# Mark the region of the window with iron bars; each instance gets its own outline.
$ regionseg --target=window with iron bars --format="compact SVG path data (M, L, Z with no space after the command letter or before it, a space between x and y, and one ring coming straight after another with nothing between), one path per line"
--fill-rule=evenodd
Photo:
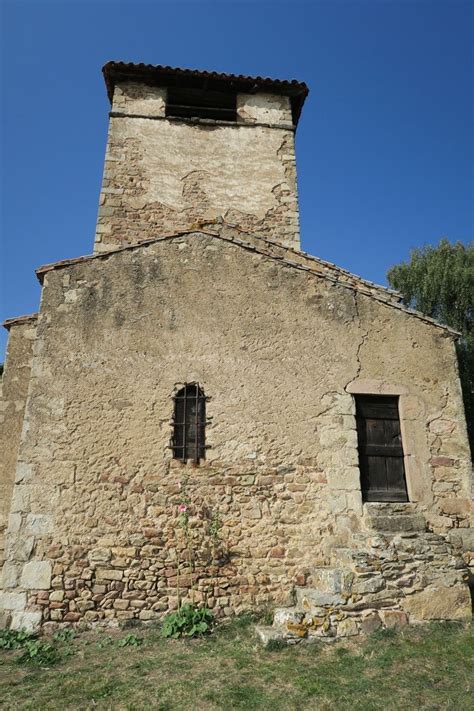
M191 460L198 464L200 460L205 458L205 445L206 399L203 391L196 382L184 385L174 396L174 413L172 449L174 458L184 462Z

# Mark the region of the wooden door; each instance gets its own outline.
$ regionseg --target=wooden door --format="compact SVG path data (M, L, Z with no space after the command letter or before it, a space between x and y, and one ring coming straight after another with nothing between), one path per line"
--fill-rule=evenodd
M399 502L408 501L398 407L398 397L390 396L362 396L356 396L356 413L362 493L364 501L383 502Z

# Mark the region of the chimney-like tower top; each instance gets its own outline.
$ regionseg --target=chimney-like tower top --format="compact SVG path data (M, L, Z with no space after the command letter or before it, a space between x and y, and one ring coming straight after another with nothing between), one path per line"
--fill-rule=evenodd
M287 96L290 101L293 123L296 127L304 102L309 90L305 83L294 80L281 80L258 76L252 77L248 76L170 67L161 65L152 65L141 63L127 63L119 61L109 61L102 67L109 99L112 104L116 84L122 82L142 83L151 86L172 89L185 89L193 92L205 92L207 96L216 93L222 95L266 93L276 95Z
M272 239L284 245L299 248L299 218L294 147L296 126L308 91L306 84L300 82L131 63L108 62L103 68L111 109L107 148L95 243L95 252L144 241L159 235L178 233L193 229L198 225L220 220L260 237Z

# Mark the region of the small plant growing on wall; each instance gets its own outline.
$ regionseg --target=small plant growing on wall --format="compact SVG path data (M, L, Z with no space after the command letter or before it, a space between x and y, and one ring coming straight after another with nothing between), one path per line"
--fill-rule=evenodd
M182 604L182 598L180 582L181 572L181 562L178 546L176 563L177 571L177 594L178 608L176 612L169 613L164 619L162 630L162 636L175 638L183 636L192 637L203 635L211 631L213 620L213 614L206 606L198 607L195 603L195 566L196 554L193 536L190 527L191 503L187 487L189 481L185 477L180 483L180 501L177 508L177 527L183 531L191 577L191 603ZM220 520L217 512L210 520L208 531L211 545L215 547L219 539Z

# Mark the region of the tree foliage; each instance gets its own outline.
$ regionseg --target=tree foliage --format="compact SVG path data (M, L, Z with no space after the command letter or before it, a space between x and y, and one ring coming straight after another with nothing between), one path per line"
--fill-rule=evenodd
M462 335L457 345L459 364L471 449L474 453L474 243L467 245L460 242L452 244L446 239L442 239L437 246L427 246L412 250L410 260L392 267L387 275L390 285L402 293L404 303L459 331Z

